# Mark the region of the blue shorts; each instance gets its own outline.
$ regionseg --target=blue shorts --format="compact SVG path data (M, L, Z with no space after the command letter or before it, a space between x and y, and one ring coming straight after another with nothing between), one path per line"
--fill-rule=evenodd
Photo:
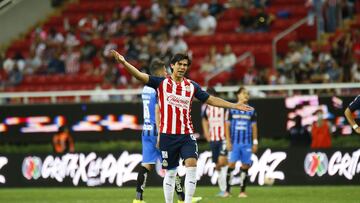
M162 167L165 169L172 169L178 167L180 158L184 160L188 159L189 158L198 158L198 147L196 142L196 138L192 135L177 135L161 134L160 137L160 148L162 159Z
M218 161L218 157L221 156L227 156L226 143L225 141L211 141L210 144L210 148L212 152L212 161L215 163L219 162Z
M241 161L242 165L243 164L251 165L252 163L251 157L252 153L252 145L242 145L236 144L232 146L232 150L233 151L229 152L229 162L234 163L238 161Z
M161 159L160 152L156 147L157 140L157 136L147 135L143 135L142 138L142 152L143 158L142 163L145 164L156 164L156 161Z

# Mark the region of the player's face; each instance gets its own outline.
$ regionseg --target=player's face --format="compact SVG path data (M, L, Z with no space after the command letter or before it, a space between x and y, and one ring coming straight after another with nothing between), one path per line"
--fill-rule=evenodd
M249 99L249 95L248 91L244 89L245 90L243 90L237 95L238 101L245 103L247 103Z
M182 59L184 60L181 60L172 65L171 65L173 69L173 76L178 77L176 78L180 78L184 77L185 74L189 66L189 63L187 59Z

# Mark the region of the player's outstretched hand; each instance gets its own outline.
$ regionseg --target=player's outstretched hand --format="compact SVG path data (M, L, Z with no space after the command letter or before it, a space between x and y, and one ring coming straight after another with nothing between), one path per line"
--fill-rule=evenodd
M124 56L123 56L116 51L115 50L111 50L110 52L113 57L114 57L116 61L123 64L126 60L125 60Z
M356 133L360 134L360 127L357 127L355 130Z
M240 103L236 103L236 107L235 105L236 109L238 109L244 111L250 111L254 110L252 107L245 104Z

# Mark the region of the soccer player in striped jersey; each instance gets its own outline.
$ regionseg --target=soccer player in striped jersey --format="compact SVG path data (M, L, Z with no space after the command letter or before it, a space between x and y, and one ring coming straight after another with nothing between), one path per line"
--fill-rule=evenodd
M235 167L236 161L241 161L240 174L240 193L238 197L242 198L247 196L245 192L248 177L248 171L252 164L251 157L252 153L256 153L258 148L257 131L256 112L254 108L252 111L245 111L233 109L228 109L226 117L227 117L226 130L227 148L229 151L229 159L227 179L227 186L226 193L224 197L230 196L231 180L231 174ZM240 87L236 93L239 104L247 104L249 99L249 93L244 87Z
M355 132L359 134L360 134L360 128L358 124L356 122L353 116L353 112L357 110L360 110L360 95L358 95L349 105L346 109L344 113L349 123L352 127Z
M211 96L200 88L198 84L184 77L191 63L190 58L184 54L175 54L170 61L172 72L171 76L163 77L150 76L142 72L126 61L124 57L113 49L111 52L116 61L124 65L125 69L134 77L145 84L157 90L159 108L160 112L160 124L159 128L160 136L160 147L162 158L162 162L163 168L167 169L163 183L164 193L166 203L172 203L173 199L176 175L180 157L184 160L186 169L185 176L185 203L191 203L196 187L196 168L198 153L196 139L193 135L193 127L190 113L191 113L192 100L195 98L210 105L227 108L233 108L246 111L250 111L253 109L247 105L239 103L231 103L217 97Z
M142 154L143 158L141 167L137 178L136 197L133 201L133 203L146 203L143 199L143 194L146 184L148 172L153 170L158 159L160 160L161 158L160 152L157 148L156 144L157 144L158 135L157 128L158 130L160 112L159 114L159 108L157 104L157 95L156 91L152 88L148 86L144 86L142 93L143 109L143 114L144 122L142 134ZM150 74L159 77L163 77L167 75L166 70L165 63L158 59L154 59L150 66ZM178 195L178 203L183 202L185 197L181 183L181 179L177 174L176 181L176 185L175 189ZM197 202L202 199L199 197L194 197L192 202Z
M226 189L226 184L227 162L227 155L225 133L225 109L223 108L211 106L205 104L205 108L202 113L202 125L204 133L206 140L210 143L210 147L212 152L212 161L216 164L215 169L218 175L218 184L220 189L220 193L216 196L224 196ZM207 91L210 95L217 96L216 90L212 87L208 87Z

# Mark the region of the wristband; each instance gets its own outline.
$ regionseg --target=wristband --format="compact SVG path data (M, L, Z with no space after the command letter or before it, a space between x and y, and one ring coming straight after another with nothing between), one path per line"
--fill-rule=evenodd
M357 124L355 124L351 127L355 130L359 127Z
M258 145L258 140L256 139L253 140L253 145Z

